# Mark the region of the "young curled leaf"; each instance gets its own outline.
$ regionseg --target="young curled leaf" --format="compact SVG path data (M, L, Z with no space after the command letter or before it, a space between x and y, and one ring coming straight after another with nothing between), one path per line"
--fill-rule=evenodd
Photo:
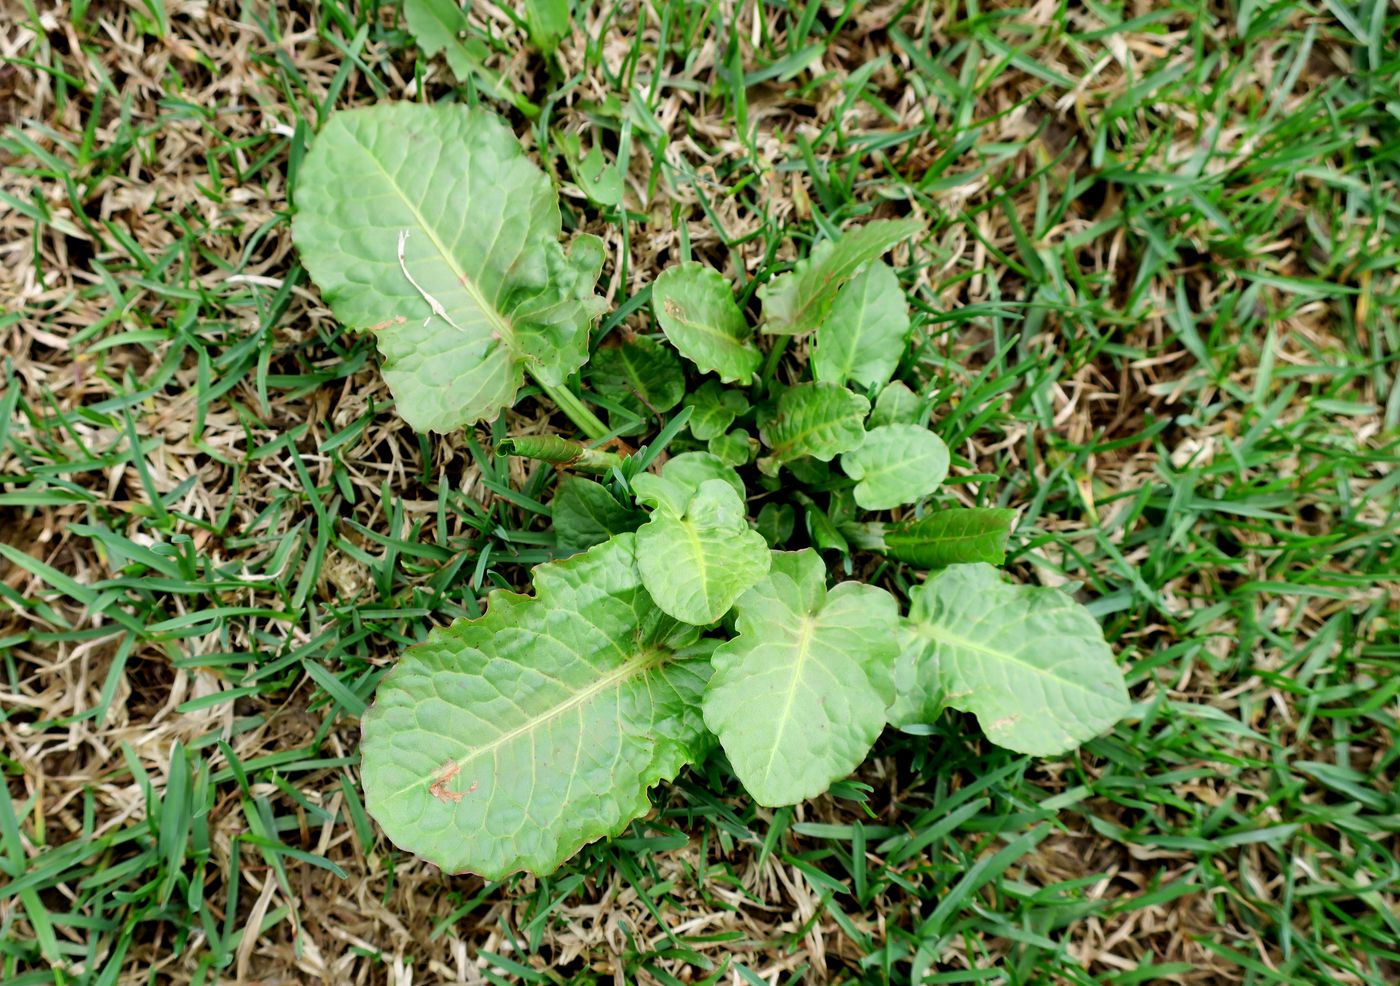
M521 870L547 875L588 842L615 834L649 809L648 788L671 777L708 747L698 705L709 671L708 648L698 644L699 631L662 614L643 588L636 564L635 536L626 533L573 558L535 568L535 597L498 591L491 594L486 615L431 632L426 641L409 649L380 684L376 700L363 719L362 772L367 808L395 844L451 872L472 872L494 881Z
M769 807L792 804L825 792L832 782L850 774L865 757L886 723L886 709L894 698L893 666L898 650L899 609L893 597L878 587L848 581L827 591L825 564L814 550L776 554L768 576L740 598L736 606L738 636L716 649L712 657L714 672L703 701L705 723L717 735L739 779L756 802Z
M559 467L568 467L587 472L604 473L621 464L623 460L619 454L588 446L554 435L522 435L505 438L497 445L497 454L502 455L514 455L546 462Z

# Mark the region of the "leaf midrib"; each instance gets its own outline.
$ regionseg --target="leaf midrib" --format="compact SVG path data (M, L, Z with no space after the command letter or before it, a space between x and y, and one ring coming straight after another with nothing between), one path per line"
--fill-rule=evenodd
M414 202L410 199L394 177L377 158L370 147L361 140L357 131L347 128L350 137L384 178L390 187L412 214L422 231L426 234L462 287L481 311L485 314L503 340L513 337L513 327L505 316L493 304L488 302L478 286L459 264Z
M858 426L860 417L855 411L835 417L821 420L816 423L792 432L786 441L777 442L772 446L775 457L781 458L799 447L807 445L807 439L824 431L838 432L854 421ZM829 441L822 443L821 451L826 451L825 446L830 445Z
M863 471L859 479L863 481L867 481L909 469L931 458L935 458L938 453L927 453L917 455L913 458L893 462L876 468Z
M797 654L782 714L778 721L778 729L770 748L768 761L764 768L763 775L768 778L772 778L772 773L779 751L783 749L783 739L792 715L798 684L802 676L804 666L810 656L811 643L815 636L816 620L811 614L799 613L801 628L796 642Z
M1015 664L1027 669L1038 675L1091 695L1098 695L1098 689L1071 679L1056 675L1050 670L1029 662L1007 651L997 650L955 633L935 623L919 621L914 624L916 628L938 643L967 649Z
M661 664L671 656L669 652L657 648L643 651L566 700L551 707L541 714L531 717L516 727L500 735L485 745L474 748L462 758L453 758L450 762L456 765L459 771L473 761L538 728L550 720L559 717L585 703L590 699L642 671ZM426 778L421 778L389 794L385 800L399 797L420 786L433 784L441 768Z

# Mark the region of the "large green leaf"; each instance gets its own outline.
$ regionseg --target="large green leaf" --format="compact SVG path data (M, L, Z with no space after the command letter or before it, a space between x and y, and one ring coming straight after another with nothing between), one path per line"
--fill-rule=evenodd
M1013 585L989 564L953 565L932 576L912 593L908 626L915 638L907 652L911 672L900 680L907 690L890 716L894 725L908 725L932 709L940 693L945 705L973 713L991 741L1020 753L1047 755L1064 753L1110 728L1129 710L1129 700L1123 678L1097 621L1083 606L1056 589Z
M540 108L512 89L500 74L487 67L486 60L492 54L486 43L473 35L473 30L458 0L404 0L403 11L410 31L428 58L442 51L453 74L462 84L473 78L478 86L494 97L509 102L526 115L533 118L538 116Z
M816 332L812 356L812 371L815 379L841 383L854 382L864 389L882 386L889 380L905 350L910 326L908 304L893 269L882 262L876 261L841 288L828 314Z
M856 582L845 582L827 591L825 565L814 550L776 554L769 576L741 597L736 606L738 636L717 648L711 658L715 670L704 698L705 723L717 735L739 779L756 802L768 806L793 804L824 792L832 782L848 775L865 757L885 724L886 710L894 697L893 666L898 650L898 604L884 589Z
M724 382L748 383L759 365L762 356L752 342L753 331L735 302L730 285L718 272L698 262L689 262L668 268L659 275L653 286L652 301L653 313L667 337L679 352L703 371L717 373Z
M857 482L854 492L856 503L865 510L883 510L914 502L934 492L946 477L950 461L949 452L943 441L928 429L914 425L890 424L871 429L860 446L842 455L840 462L843 471Z
M367 807L394 843L452 872L470 871L495 880L520 870L546 874L590 841L615 834L648 809L647 788L672 777L706 745L698 704L710 668L695 628L678 623L659 611L642 587L636 566L634 535L625 534L573 558L535 568L535 597L495 591L483 618L457 621L410 649L384 679L363 722L362 771Z
M663 612L688 623L702 626L716 622L728 612L735 600L767 573L771 557L763 536L748 527L743 499L724 479L707 479L700 483L680 513L672 508L674 497L664 499L649 521L637 530L638 565L646 588ZM640 495L653 477L638 477Z
M593 291L604 255L595 237L579 237L567 256L559 242L561 223L556 194L548 177L529 161L511 131L488 111L451 104L386 103L334 114L318 136L300 171L293 233L303 261L339 320L353 330L372 332L384 359L384 372L404 418L418 431L448 431L465 424L493 418L514 400L526 369L548 383L559 384L585 361L589 326L605 306Z
M758 461L760 469L771 476L783 465L806 455L827 462L838 454L858 448L865 439L863 421L870 408L868 399L833 383L808 383L789 388L779 397L775 415L761 426L760 437L771 450L771 455Z
M917 220L886 220L871 222L842 234L834 240L825 240L813 247L810 256L799 261L791 271L776 278L757 290L762 303L765 333L796 335L817 329L826 318L841 287L865 265L877 259L892 247L923 228Z
M557 543L564 548L579 550L604 542L614 535L635 530L646 518L642 512L621 503L599 482L565 475L560 481L551 505L552 520Z

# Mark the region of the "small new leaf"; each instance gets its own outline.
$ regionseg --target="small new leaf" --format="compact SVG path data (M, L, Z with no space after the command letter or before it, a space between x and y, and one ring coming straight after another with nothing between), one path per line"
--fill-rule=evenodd
M1009 584L996 568L982 563L951 566L934 575L912 593L907 626L913 637L906 651L909 670L899 676L906 690L889 716L893 725L921 722L938 702L974 714L989 740L1016 752L1046 756L1064 753L1109 729L1129 710L1129 700L1124 680L1098 623L1085 608L1057 589Z
M716 622L728 612L735 600L767 573L771 556L762 536L748 527L743 498L723 479L708 479L699 484L680 515L668 505L661 508L637 531L638 561L644 585L660 609L679 620L701 626Z
M671 778L707 745L698 705L710 668L695 628L678 623L658 610L639 582L634 535L625 534L573 558L535 568L535 597L498 591L491 594L487 613L478 620L458 620L407 651L384 679L363 721L362 772L367 807L393 842L451 872L471 871L494 881L521 870L545 875L590 841L615 834L649 809L648 787Z
M841 235L836 239L822 241L813 248L809 257L799 261L791 271L778 277L758 289L763 309L764 333L798 335L817 329L827 317L839 290L858 270L922 228L922 224L915 220L888 220L871 222Z
M882 262L876 261L841 288L828 314L816 332L812 356L814 379L843 384L853 382L865 391L884 385L893 374L906 347L910 324L907 302L893 269Z
M373 332L399 412L415 430L445 432L472 422L492 419L515 399L526 369L548 383L560 382L585 361L589 327L605 305L593 290L604 255L595 237L579 237L567 256L559 242L561 219L551 180L528 159L511 131L488 111L451 104L384 103L334 114L317 137L300 170L293 235L303 261L339 320L352 330Z
M512 89L507 81L484 63L491 53L486 44L478 38L471 37L471 27L458 0L404 0L403 9L409 30L426 56L431 57L442 51L457 82L464 83L473 78L480 87L497 99L508 102L532 119L539 115L539 107Z
M653 313L667 337L679 352L703 371L717 373L722 381L748 384L762 357L752 340L753 331L735 302L730 286L720 273L697 262L690 262L664 270L654 283L652 298Z
M669 410L679 404L685 392L684 371L673 350L649 338L637 337L618 346L598 349L587 366L588 379L596 391L614 400L637 417L646 419Z
M709 440L707 447L710 453L730 465L737 467L747 464L754 456L756 444L745 431L736 431L726 434L717 436Z
M561 548L581 550L603 542L617 534L633 531L646 519L642 512L622 504L602 485L592 480L565 476L558 485L551 507L556 540Z
M808 383L789 388L779 398L774 416L763 424L759 437L771 450L771 455L759 461L760 470L774 476L782 465L808 455L825 462L839 454L859 447L865 438L863 421L870 408L868 399L833 383Z
M865 757L884 726L887 708L894 697L893 666L898 650L898 607L893 597L878 587L847 581L827 591L825 564L814 550L776 554L769 576L742 596L736 606L738 635L712 653L714 672L703 702L706 725L717 735L739 779L755 801L766 806L790 805L825 792L832 782L848 776Z
M947 476L950 461L949 452L943 441L931 431L915 425L892 424L873 428L859 447L841 455L841 469L850 477L858 481L854 491L856 503L865 510L883 510L915 502L934 492Z
M884 386L878 395L868 423L871 428L889 424L910 424L926 426L929 418L930 406L929 402L921 398L901 381L896 380Z
M749 410L749 401L740 391L725 388L716 380L707 380L697 391L685 398L685 404L693 409L688 425L694 437L701 441L707 441L725 433L736 417Z

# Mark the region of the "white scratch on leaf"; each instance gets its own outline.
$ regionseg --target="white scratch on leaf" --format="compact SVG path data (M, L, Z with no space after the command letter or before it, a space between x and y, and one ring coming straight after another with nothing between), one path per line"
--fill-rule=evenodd
M458 331L464 331L450 316L443 305L420 285L409 272L406 264L405 253L405 247L410 231L404 228L398 233L397 256L399 265L404 276L419 293L428 304L432 313L424 322L425 327L434 315L440 317Z

